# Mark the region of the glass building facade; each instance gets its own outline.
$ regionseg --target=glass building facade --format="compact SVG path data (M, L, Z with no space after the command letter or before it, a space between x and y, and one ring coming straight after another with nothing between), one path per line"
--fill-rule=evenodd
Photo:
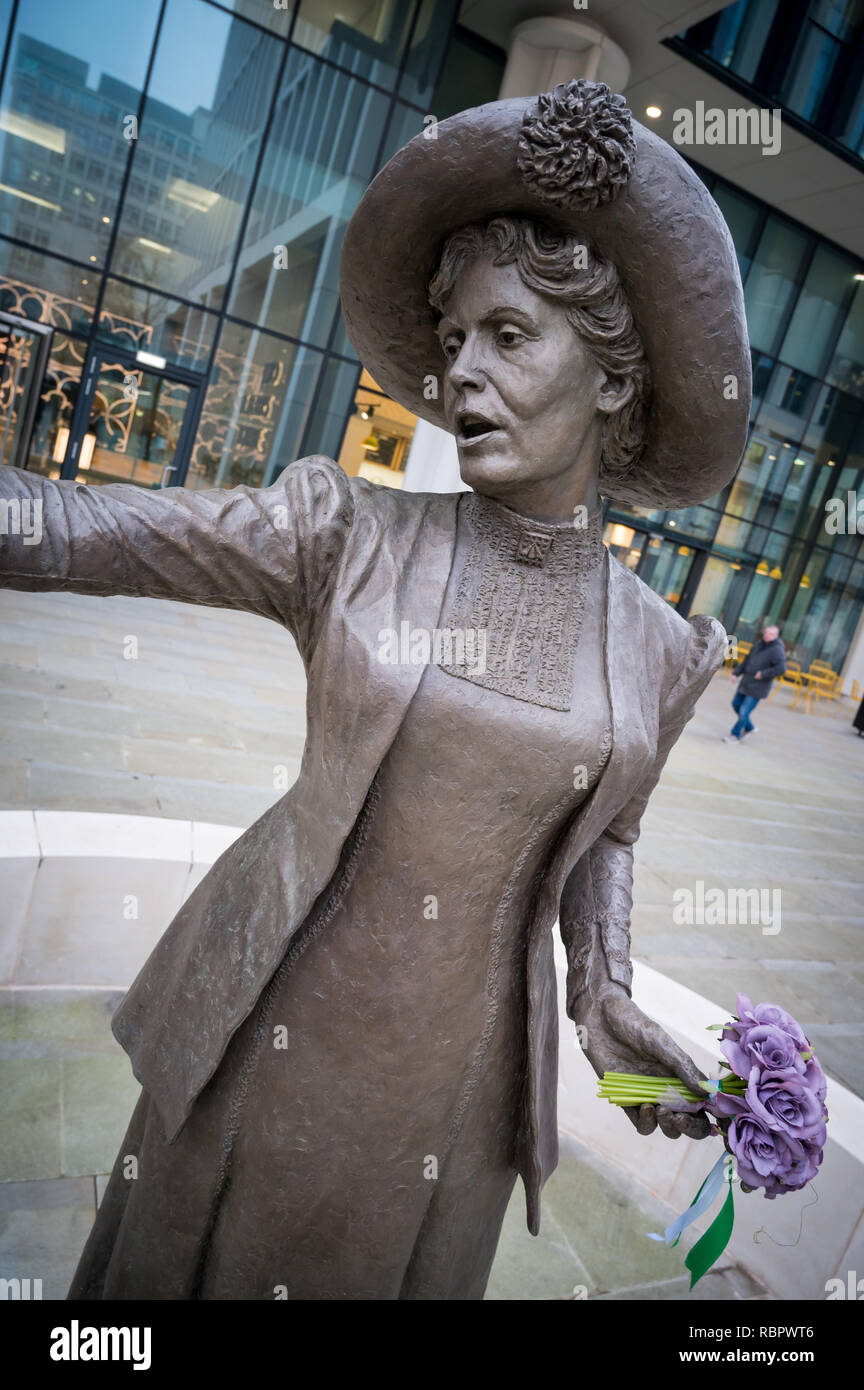
M781 108L785 119L832 148L834 152L859 164L864 160L864 0L738 0L665 42L671 47L736 86L758 104Z
M457 0L145 0L127 7L110 0L0 0L4 32L0 98L0 461L88 482L131 481L145 486L267 484L289 462L314 451L341 457L349 416L360 414L377 389L356 393L361 370L341 323L338 294L339 257L345 226L366 185L392 152L424 127L454 27ZM382 456L353 432L352 473L367 459L395 462L388 433L379 431Z
M724 491L704 504L681 511L611 508L607 536L617 555L682 612L714 613L736 637L751 640L768 620L781 621L787 648L804 663L821 658L839 670L854 636L864 601L864 536L849 527L834 535L828 501L839 498L848 520L848 497L864 491L864 274L857 259L703 168L701 173L728 222L736 246L743 282L753 367L753 401L748 444L736 478Z

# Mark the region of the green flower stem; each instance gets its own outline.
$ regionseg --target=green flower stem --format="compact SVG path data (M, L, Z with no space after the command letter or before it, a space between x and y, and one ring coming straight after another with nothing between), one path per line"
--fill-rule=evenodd
M694 1093L677 1078L648 1076L631 1073L606 1072L599 1084L598 1096L615 1104L631 1106L646 1103L655 1103L670 1089L674 1090L685 1100L692 1103L706 1100L706 1091ZM734 1074L721 1080L720 1089L724 1094L743 1095L747 1086L743 1079Z

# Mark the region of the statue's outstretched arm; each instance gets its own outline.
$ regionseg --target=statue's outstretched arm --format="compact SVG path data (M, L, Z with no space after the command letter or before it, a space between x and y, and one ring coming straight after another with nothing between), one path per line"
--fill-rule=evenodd
M331 460L316 456L288 466L270 488L195 491L179 488L148 490L127 484L88 487L73 481L54 481L14 468L0 467L0 585L25 590L64 590L89 594L148 596L251 611L287 625L305 651L353 517L353 501L345 473Z

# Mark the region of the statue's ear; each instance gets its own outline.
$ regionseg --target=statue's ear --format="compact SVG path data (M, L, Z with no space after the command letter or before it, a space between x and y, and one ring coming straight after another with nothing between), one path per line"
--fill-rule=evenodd
M602 414L614 415L633 399L635 392L635 382L632 374L626 377L605 373L598 392L597 408Z

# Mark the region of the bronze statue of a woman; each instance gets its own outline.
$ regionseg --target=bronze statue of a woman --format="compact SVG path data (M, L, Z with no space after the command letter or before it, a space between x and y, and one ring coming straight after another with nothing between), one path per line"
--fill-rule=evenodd
M748 423L749 363L740 282L730 237L710 195L673 149L639 126L607 87L578 79L539 99L502 101L455 116L401 149L369 188L351 221L343 255L343 312L358 354L385 392L455 434L467 493L428 496L375 487L319 456L292 463L270 488L204 492L80 486L1 469L4 494L43 502L43 544L6 543L3 582L12 587L160 597L251 610L290 628L308 675L308 735L298 783L225 853L183 906L129 991L112 1025L143 1088L69 1296L93 1299L481 1299L516 1174L524 1178L530 1230L538 1231L541 1186L556 1164L557 1015L551 932L558 915L568 957L567 1012L585 1028L593 1067L676 1074L694 1086L696 1066L630 999L631 865L641 814L668 755L723 654L724 632L712 617L685 621L603 548L599 494L652 506L687 506L718 492L737 467ZM639 1132L701 1135L704 1119L645 1107L631 1116ZM411 659L382 659L387 633L412 633ZM469 662L456 637L478 637Z

